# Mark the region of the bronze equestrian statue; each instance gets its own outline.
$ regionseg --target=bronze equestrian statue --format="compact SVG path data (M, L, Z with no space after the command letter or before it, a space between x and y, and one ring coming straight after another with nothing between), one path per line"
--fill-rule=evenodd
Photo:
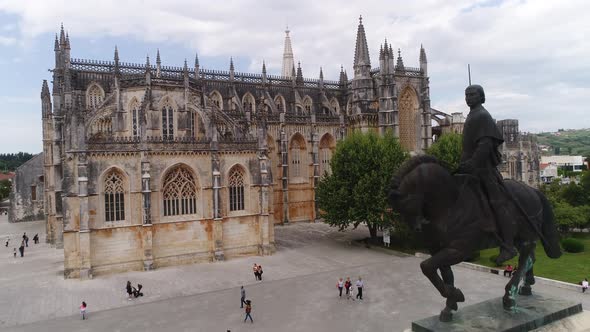
M451 266L466 260L476 251L500 246L501 252L496 261L500 263L519 254L519 267L505 287L503 305L506 310L515 309L515 294L531 295L531 285L535 283L532 266L535 260L534 252L536 240L540 239L548 257L557 258L561 256L559 238L550 204L541 192L520 182L509 180L503 180L496 167L502 160L497 148L503 143L502 136L492 118L482 105L486 101L482 86L473 85L466 89L466 101L471 110L465 122L463 133L463 152L459 168L453 175L444 164L431 156L417 156L412 158L401 167L392 181L389 197L392 208L401 215L402 220L417 229L423 229L432 256L420 264L423 273L446 300L446 305L438 318L442 321L451 321L453 311L458 309L457 303L465 300L463 293L454 284L454 278ZM518 289L519 283L524 280L523 285Z

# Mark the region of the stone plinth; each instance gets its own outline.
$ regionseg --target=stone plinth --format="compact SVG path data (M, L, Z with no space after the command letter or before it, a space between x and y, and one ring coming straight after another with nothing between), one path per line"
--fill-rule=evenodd
M411 323L413 332L429 332L433 331L442 332L476 331L483 332L511 332L530 331L575 314L582 312L582 304L542 295L534 295L530 296L519 296L517 300L517 309L511 312L505 311L502 305L502 298L500 297L461 308L454 314L453 321L446 323L440 322L437 315Z

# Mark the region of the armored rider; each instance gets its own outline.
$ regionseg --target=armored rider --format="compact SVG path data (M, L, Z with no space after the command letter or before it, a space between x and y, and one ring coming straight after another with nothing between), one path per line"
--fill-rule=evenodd
M495 261L499 264L516 256L517 252L514 246L514 238L517 230L516 222L510 211L512 206L503 184L503 179L497 168L501 161L501 155L497 148L504 142L502 135L488 111L482 105L485 101L485 94L483 88L479 85L469 85L465 91L465 100L470 110L463 127L463 148L460 165L457 173L474 175L478 178L483 194L487 197L481 198L487 200L492 211L490 216L482 221L482 227L484 231L492 233L500 237L500 253Z

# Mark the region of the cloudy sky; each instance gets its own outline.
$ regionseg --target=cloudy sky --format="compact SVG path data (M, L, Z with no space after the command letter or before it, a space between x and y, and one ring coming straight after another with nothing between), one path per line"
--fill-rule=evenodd
M131 1L0 0L0 152L42 151L40 91L43 79L52 80L49 70L54 62L53 39L62 21L71 38L72 57L111 60L115 44L119 49L121 61L145 63L146 54L155 59L156 48L160 49L163 65L182 66L185 57L191 64L197 51L203 68L228 70L229 58L233 56L237 71L260 73L263 58L270 73L280 74L285 24L290 25L295 61L301 61L304 77L317 77L322 65L326 79L337 79L341 64L351 74L358 17L362 14L373 67L378 67L378 48L385 38L396 48L400 48L406 66L418 67L419 48L422 43L427 51L432 106L447 113L468 111L463 100L464 89L467 84L467 63L471 64L473 82L485 86L487 98L486 106L496 119L519 118L521 131L555 131L559 128L590 128L590 116L586 115L590 93L590 45L584 37L590 35L590 1L542 0L529 1L419 0L412 1L370 0L353 2L331 1L226 0L222 1L172 0L162 1L140 0Z

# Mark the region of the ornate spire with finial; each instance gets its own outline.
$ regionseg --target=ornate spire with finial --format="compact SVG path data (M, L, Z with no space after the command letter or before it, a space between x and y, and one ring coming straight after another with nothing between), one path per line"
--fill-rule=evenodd
M65 33L63 25L63 23L61 23L60 36L60 41L59 39L60 45L64 45L65 47Z
M229 67L230 75L230 80L233 80L235 76L234 71L235 67L234 69L233 57L230 57L230 69Z
M289 35L290 31L287 25L285 32L284 50L283 54L282 71L282 76L288 77L291 76L290 70L294 65L294 57L292 49L291 40Z
M370 67L371 67L369 54L365 31L362 21L362 15L359 18L359 23L357 33L355 51L354 60L355 76L370 76Z
M324 85L324 78L323 71L322 67L320 67L319 80L319 88L322 89L323 89Z
M115 45L114 56L114 71L116 76L118 76L120 73L119 58L118 49L117 45Z
M266 84L267 82L267 73L266 69L265 60L263 60L262 69L262 78L263 84Z
M420 54L420 59L419 57L420 62L425 62L426 64L427 60L426 53L425 54L425 49L424 49L422 44L421 43Z
M55 35L54 50L55 51L59 51L60 47L59 49L59 45L57 33Z
M194 71L195 79L199 80L199 63L198 54L199 53L195 52L195 64Z
M160 55L159 48L157 49L156 64L156 76L158 79L161 75L161 59Z
M65 45L65 49L69 50L71 49L70 44L69 35L66 31Z
M396 70L403 70L404 68L403 60L401 54L401 49L398 48L398 56L396 66Z
M188 76L188 67L187 60L185 57L183 68L183 73Z
M146 72L150 72L151 71L151 67L150 62L149 55L146 55L146 65L145 63Z
M41 98L48 97L50 96L50 94L48 86L47 80L43 80L41 95Z
M297 80L299 82L303 82L303 76L300 62L298 62L297 73L296 81Z
M427 59L425 51L422 44L421 43L420 53L420 57L419 59L421 72L422 71L426 77L427 75Z
M347 83L344 76L344 70L342 64L341 67L339 78L339 86L340 84L341 88L347 85L345 84Z

